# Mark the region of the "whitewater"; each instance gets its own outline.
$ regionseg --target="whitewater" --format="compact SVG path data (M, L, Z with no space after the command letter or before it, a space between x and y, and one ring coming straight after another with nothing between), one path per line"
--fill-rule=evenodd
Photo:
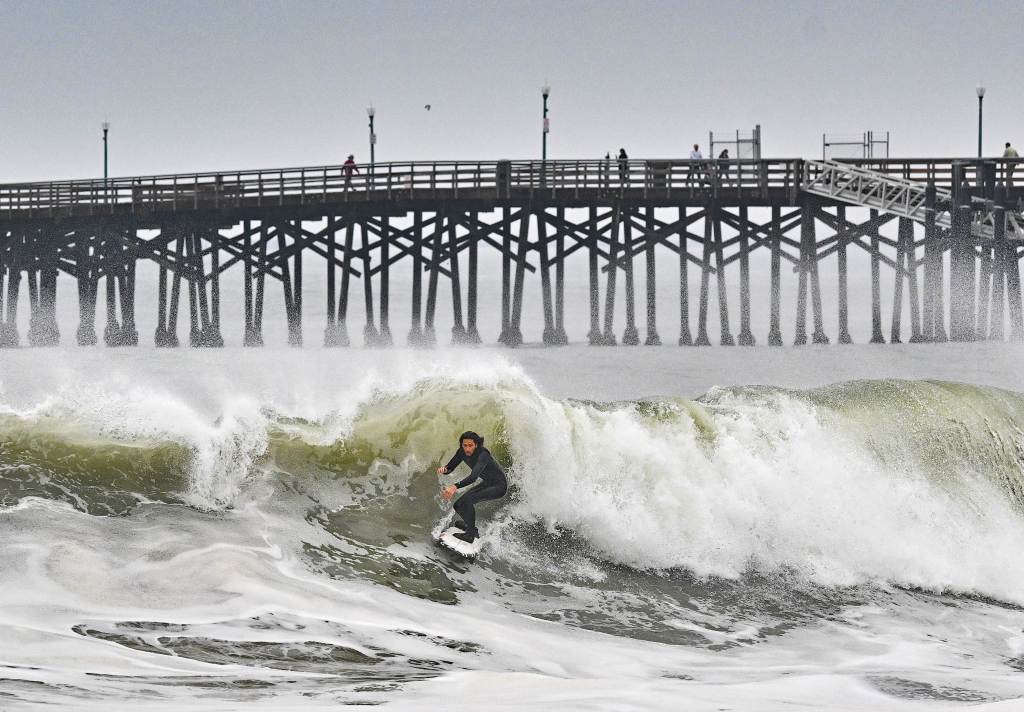
M607 710L825 709L830 710L1021 709L1024 696L1024 378L1017 372L1024 348L1006 343L774 348L589 348L329 350L23 349L0 356L0 709L311 710L371 704L394 710L452 708ZM451 455L463 430L478 430L510 474L510 496L480 509L487 546L473 564L453 557L431 543L430 531L445 512L435 468Z

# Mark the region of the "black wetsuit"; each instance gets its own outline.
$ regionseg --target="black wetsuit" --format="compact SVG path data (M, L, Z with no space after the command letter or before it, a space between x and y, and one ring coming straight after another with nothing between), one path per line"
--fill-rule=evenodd
M461 462L465 462L472 470L468 476L455 484L460 489L480 479L480 484L459 497L452 507L466 525L466 533L475 538L478 534L475 524L475 503L502 498L507 493L507 480L504 471L489 451L483 447L477 447L473 455L467 458L460 447L445 468L447 472L452 472Z

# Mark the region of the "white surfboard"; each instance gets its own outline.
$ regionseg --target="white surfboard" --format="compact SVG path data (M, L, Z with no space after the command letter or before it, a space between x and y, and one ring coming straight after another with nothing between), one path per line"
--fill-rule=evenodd
M479 536L471 543L458 539L453 535L464 532L461 528L450 525L455 516L451 515L444 520L434 531L434 538L440 545L466 558L472 559L479 553L483 546L483 537Z
M481 551L483 544L483 538L479 536L472 542L466 542L455 537L455 534L462 533L461 529L454 527L450 527L443 532L437 539L438 543L460 555L467 558L473 558Z

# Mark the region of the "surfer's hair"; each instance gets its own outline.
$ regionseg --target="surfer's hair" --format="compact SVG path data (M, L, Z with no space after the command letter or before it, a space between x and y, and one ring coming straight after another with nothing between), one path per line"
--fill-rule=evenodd
M460 444L467 439L474 441L477 447L482 447L484 442L484 438L473 431L466 431L460 436L459 441Z

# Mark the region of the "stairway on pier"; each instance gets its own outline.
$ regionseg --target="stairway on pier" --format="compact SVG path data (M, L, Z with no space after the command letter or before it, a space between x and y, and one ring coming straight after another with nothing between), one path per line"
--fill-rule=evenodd
M826 160L804 162L804 175L801 187L804 192L876 210L923 223L930 208L927 203L926 196L928 185L900 178L854 165ZM995 238L995 212L990 201L977 197L971 197L972 213L981 217L972 221L971 230L973 237L987 241ZM950 207L954 204L951 191L935 187L935 224L948 231L952 226ZM1024 240L1024 218L1019 211L1005 210L1006 238L1012 240Z

